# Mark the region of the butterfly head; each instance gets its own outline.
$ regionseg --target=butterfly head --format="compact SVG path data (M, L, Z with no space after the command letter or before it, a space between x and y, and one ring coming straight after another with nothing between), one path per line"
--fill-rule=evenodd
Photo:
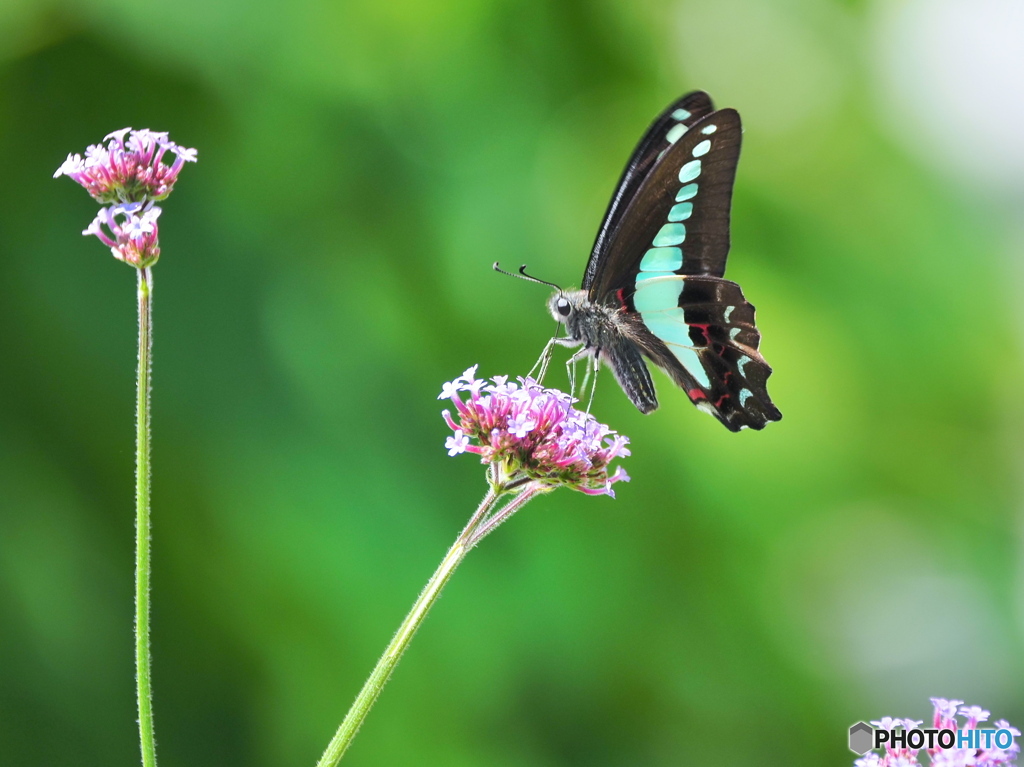
M572 323L573 319L579 315L581 309L587 301L587 295L585 291L568 291L558 290L548 301L549 312L558 322L568 325Z

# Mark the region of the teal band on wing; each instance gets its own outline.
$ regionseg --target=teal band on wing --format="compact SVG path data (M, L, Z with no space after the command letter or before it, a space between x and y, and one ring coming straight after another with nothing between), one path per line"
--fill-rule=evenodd
M668 347L691 376L706 388L711 388L710 380L701 362L700 357L694 349L688 346L672 345Z
M665 138L670 144L674 144L678 139L686 133L687 129L684 123L676 123L666 134Z
M707 154L710 149L711 143L709 140L705 139L697 144L692 151L692 155L695 157L701 157Z
M683 165L679 173L679 182L686 183L692 181L700 175L701 169L701 160L691 160Z
M685 240L686 234L686 230L685 225L678 223L669 223L662 226L652 243L654 247L674 246L679 245Z
M641 272L637 274L636 289L633 299L635 309L639 312L653 312L678 308L678 302L684 283L683 279L670 272Z
M659 311L648 311L641 314L642 319L647 329L667 345L686 346L692 345L689 333L689 326L685 323L683 310L677 306Z
M667 306L670 296L667 294L649 302L652 306L647 306L648 301L642 295L648 288L642 290L638 289L634 299L634 304L641 313L641 317L648 330L662 341L692 377L705 387L710 389L710 380L701 362L699 354L692 346L692 341L689 334L689 326L685 323L684 310L676 305L678 301L678 292L675 297L675 304ZM653 308L654 304L664 302L665 306L660 309ZM654 283L649 287L654 287L659 284L672 284L671 283ZM683 285L681 279L678 284Z
M717 129L717 125L711 124L706 126L701 129L701 133L704 135L708 135L713 134Z
M689 202L683 202L673 206L669 212L668 217L668 222L679 222L687 220L691 217L693 210L693 204Z
M685 120L691 117L692 113L684 108L678 108L672 112L671 117L676 120L681 121Z
M698 191L698 185L693 182L682 187L677 194L675 198L677 202L680 202L693 199L696 195Z
M683 255L681 248L677 247L659 247L649 249L641 260L640 267L641 272L673 272L682 267Z

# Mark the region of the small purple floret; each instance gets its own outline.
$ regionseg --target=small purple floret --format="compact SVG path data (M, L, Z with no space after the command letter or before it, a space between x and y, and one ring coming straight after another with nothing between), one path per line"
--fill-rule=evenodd
M983 709L979 706L962 706L959 710L959 715L966 717L972 726L978 723L987 721L991 713Z
M592 416L572 407L574 400L564 392L543 387L532 378L519 378L519 384L509 383L507 376L495 376L490 382L475 377L477 366L473 366L458 378L444 385L439 399L450 399L456 412L445 410L442 414L455 436L447 438L445 446L451 456L465 451L479 454L483 463L497 464L503 476L528 478L551 488L564 485L588 494L614 495L612 484L630 479L620 467L609 476L609 464L617 458L628 456L628 438L617 434Z
M448 450L448 455L453 456L457 454L465 452L469 444L469 438L463 433L461 429L456 429L454 436L449 436L446 440L445 446Z
M461 386L457 378L456 381L446 382L442 385L442 390L436 399L449 399L456 396L461 389Z
M508 423L507 428L510 434L518 439L522 439L537 426L537 422L531 418L529 412L523 412L511 419Z

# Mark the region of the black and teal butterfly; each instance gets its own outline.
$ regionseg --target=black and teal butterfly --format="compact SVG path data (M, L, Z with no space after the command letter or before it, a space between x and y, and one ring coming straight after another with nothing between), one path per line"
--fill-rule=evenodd
M629 399L645 414L659 406L644 356L666 371L697 407L717 417L729 430L760 429L783 416L770 398L765 385L772 370L758 351L760 335L755 325L754 310L736 283L723 279L730 242L730 205L741 140L741 120L735 109L714 110L710 97L700 91L688 94L669 106L647 130L627 163L600 228L579 291L560 291L548 302L552 315L566 326L565 345L582 346L581 353L608 363Z

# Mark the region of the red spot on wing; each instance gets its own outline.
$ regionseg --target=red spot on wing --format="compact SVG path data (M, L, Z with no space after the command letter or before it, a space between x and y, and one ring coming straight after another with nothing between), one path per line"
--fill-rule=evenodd
M702 399L708 399L704 391L698 388L694 388L687 391L687 393L692 402L696 402Z
M619 288L616 292L616 296L620 304L623 309L628 309L628 306L625 300L624 295L624 288Z
M708 331L709 327L709 324L688 323L690 327L694 327L699 329L703 335L704 339L704 346L707 346L711 344L711 342Z

